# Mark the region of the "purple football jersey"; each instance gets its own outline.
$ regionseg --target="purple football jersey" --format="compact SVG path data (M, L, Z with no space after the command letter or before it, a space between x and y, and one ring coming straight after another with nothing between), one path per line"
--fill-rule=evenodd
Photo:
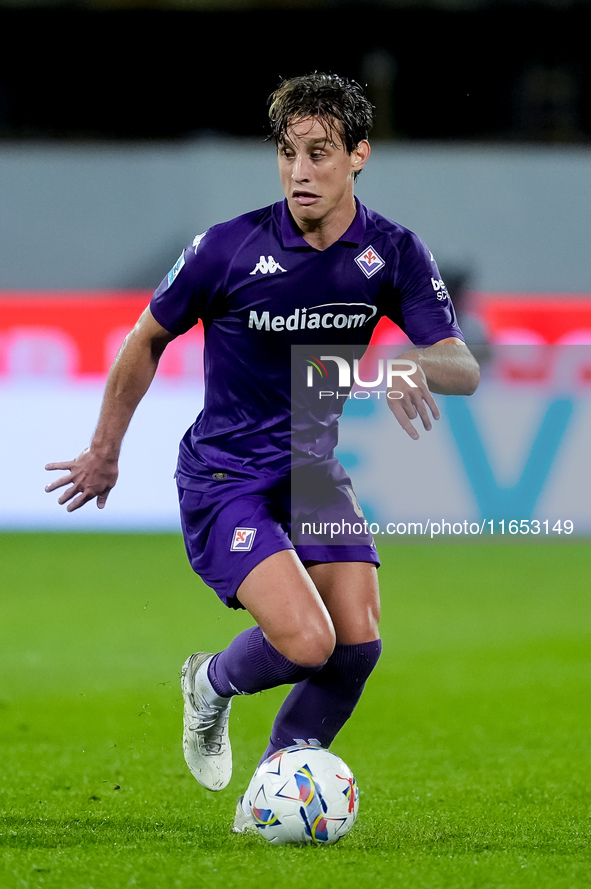
M454 311L432 254L414 233L357 203L357 216L343 237L322 252L310 246L299 233L284 201L209 228L189 245L152 297L151 310L156 320L172 334L182 334L202 319L205 333L204 371L205 381L204 408L182 440L176 476L183 488L201 490L215 472L243 478L289 472L292 462L292 424L298 427L309 454L319 459L329 456L335 445L343 398L309 412L304 400L294 411L291 346L351 348L357 358L363 353L380 318L385 315L397 324L415 345L427 346L451 336L463 339Z

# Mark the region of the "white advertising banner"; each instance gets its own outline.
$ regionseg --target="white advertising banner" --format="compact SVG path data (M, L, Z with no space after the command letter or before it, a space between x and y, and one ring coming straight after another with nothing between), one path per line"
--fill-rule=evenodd
M356 386L342 396L345 404L337 453L353 481L354 488L378 545L403 542L517 540L524 542L564 541L591 534L591 345L495 346L483 367L481 386L472 397L436 397L442 417L416 441L407 436L393 417L372 371L365 375L371 386ZM44 488L53 475L44 470L45 463L71 459L89 443L99 411L106 370L130 322L147 299L137 295L117 313L100 304L100 343L95 345L97 326L85 317L76 329L72 312L67 324L60 324L60 313L39 304L26 307L40 323L16 323L0 334L0 458L4 473L0 498L0 530L175 530L180 529L174 476L178 443L202 406L201 336L198 330L172 344L153 385L137 411L124 442L118 483L102 511L91 503L71 514L57 504L59 493L46 494ZM390 348L372 345L364 361L371 363L373 350Z

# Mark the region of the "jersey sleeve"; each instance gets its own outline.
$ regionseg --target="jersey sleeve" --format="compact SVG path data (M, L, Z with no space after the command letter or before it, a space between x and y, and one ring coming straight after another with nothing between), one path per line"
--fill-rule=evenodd
M151 311L155 319L169 332L176 335L184 334L200 320L206 320L214 310L215 299L220 290L221 283L219 279L221 263L215 261L214 234L212 230L196 236L191 245L186 247L175 264L153 294L150 304Z
M393 285L396 297L387 308L385 314L403 330L414 345L427 346L449 337L464 338L458 323L452 302L432 254L421 240L409 231L400 246L400 251Z

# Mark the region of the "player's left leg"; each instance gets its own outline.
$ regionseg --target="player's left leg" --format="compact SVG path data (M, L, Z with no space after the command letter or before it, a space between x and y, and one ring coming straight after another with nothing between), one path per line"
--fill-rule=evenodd
M263 759L277 750L295 743L310 743L328 747L353 712L360 698L368 678L378 661L381 651L381 643L378 626L380 611L379 593L376 566L368 562L331 562L308 565L308 571L326 606L335 628L337 642L331 657L318 672L295 685L286 698L273 724L269 746L265 752Z
M344 644L356 644L379 640L380 599L377 569L375 563L367 561L329 561L314 563L305 563L309 574L314 584L325 604L333 622L338 642Z

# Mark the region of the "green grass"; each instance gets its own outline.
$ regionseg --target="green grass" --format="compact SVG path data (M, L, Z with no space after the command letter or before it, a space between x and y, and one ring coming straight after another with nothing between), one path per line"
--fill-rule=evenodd
M181 704L178 689L179 666L194 649L222 647L249 622L247 616L227 611L189 570L180 539L174 536L0 535L0 792L2 804L0 888L95 889L262 886L361 889L365 887L521 889L577 889L591 885L590 853L591 801L590 551L588 546L396 546L383 550L382 584L384 654L355 715L333 746L353 768L361 789L360 817L350 836L332 848L273 848L257 838L229 835L236 798L245 787L265 743L281 690L235 701L232 723L236 773L227 792L212 795L198 786L185 768L180 745Z

